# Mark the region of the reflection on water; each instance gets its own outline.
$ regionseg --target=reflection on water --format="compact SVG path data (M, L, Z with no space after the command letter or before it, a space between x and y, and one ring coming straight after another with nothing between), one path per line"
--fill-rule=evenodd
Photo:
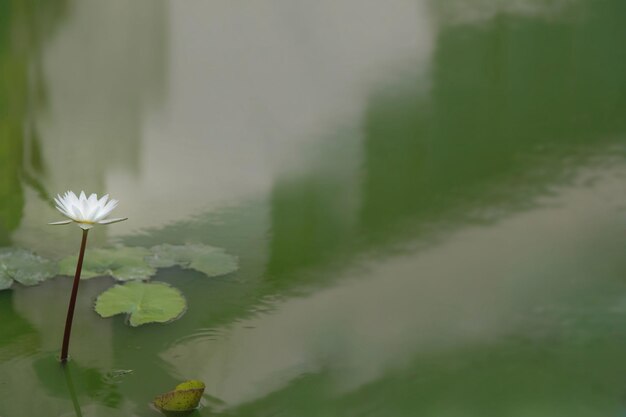
M14 359L21 356L27 356L32 354L37 351L40 346L40 341L39 336L30 323L22 317L14 310L12 297L10 291L4 291L0 293L0 316L3 320L2 337L0 340L0 364Z
M37 287L0 292L0 415L32 415L43 408L55 415L156 415L147 403L182 379L201 378L207 383L206 405L197 415L419 415L612 415L619 409L624 364L623 239L626 115L626 57L623 51L625 5L620 1L390 1L311 2L275 0L262 4L192 1L84 1L35 9L13 0L9 9L0 9L1 90L0 105L0 244L18 244L54 256L76 250L76 228L46 229L44 220L57 218L43 195L78 187L113 193L131 220L118 228L95 231L94 247L117 240L133 245L194 242L215 244L242 258L239 272L213 280L175 267L159 271L156 279L172 283L186 295L190 308L182 319L166 326L127 327L120 318L102 320L91 310L93 297L112 284L108 279L84 281L77 313L71 378L76 395L68 396L66 376L54 363L70 280L59 278ZM131 377L112 382L105 377L116 369L134 370ZM27 43L17 47L14 33L25 32Z
M47 97L45 81L43 76L40 57L45 39L53 33L57 22L65 14L66 0L53 0L41 5L34 1L11 0L3 3L0 13L0 199L0 245L10 244L9 234L19 225L24 205L24 184L29 184L37 191L43 191L38 178L44 171L38 127L35 122L37 113L45 106Z
M65 374L68 391L73 404L74 410L77 417L82 417L82 413L79 401L77 396L76 391L71 373L70 366L63 366L63 370Z
M353 266L338 278L344 283L302 299L295 299L275 304L271 312L218 329L216 339L202 337L178 344L162 355L166 360L174 364L180 375L197 375L207 383L207 389L232 406L261 398L270 393L283 389L303 374L327 372L339 392L355 390L409 364L415 356L467 349L472 346L496 343L532 322L532 315L550 303L559 303L571 297L580 297L582 289L592 285L601 262L595 261L594 256L620 241L614 232L611 241L595 247L606 235L612 221L588 227L589 219L605 219L624 201L612 197L622 189L626 171L621 166L617 171L600 168L598 186L586 189L568 188L559 191L559 195L546 202L548 206L511 217L488 228L468 228L425 250L408 248L403 254L381 259L375 257Z
M131 4L117 0L112 2L86 1L77 2L61 31L49 39L47 48L39 58L47 85L48 97L47 111L37 118L37 126L43 133L41 151L43 160L55 167L45 174L44 185L53 194L69 189L95 191L101 193L113 191L114 196L123 202L128 201L119 188L110 185L111 179L120 176L136 176L141 165L140 150L143 126L160 102L164 93L166 42L165 5L163 1L138 1ZM74 251L73 234L68 228L44 229L41 218L55 218L54 208L42 203L38 196L30 194L26 204L22 228L13 236L19 244L32 247L42 252L50 252L50 245L41 241L42 230L62 243L54 248L57 255ZM102 232L93 236L95 244L102 244L105 240Z
M444 0L442 1L432 0L431 3L442 19L451 24L480 24L503 15L512 15L530 17L537 19L557 19L576 11L583 1L575 0L509 0L505 1L483 0Z
M374 1L351 1L339 5L333 1L277 1L267 4L222 2L218 4L196 1L170 3L169 71L167 75L168 97L166 109L148 121L143 139L141 175L111 177L110 186L127 194L127 201L142 201L141 205L130 204L126 207L129 218L136 219L128 225L133 230L144 227L160 227L163 223L238 203L242 200L261 198L272 189L276 176L301 171L308 153L315 153L319 137L334 137L336 129L342 130L341 146L346 148L346 164L358 169L364 104L371 86L404 71L418 72L423 79L432 49L433 38L426 6L421 2L391 1L384 4ZM377 25L381 18L394 21L394 25ZM352 14L355 7L360 9L359 17ZM152 208L145 214L145 204Z

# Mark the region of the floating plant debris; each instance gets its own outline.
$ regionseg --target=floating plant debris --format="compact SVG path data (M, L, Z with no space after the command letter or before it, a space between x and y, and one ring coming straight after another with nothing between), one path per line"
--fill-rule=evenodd
M201 399L205 389L205 385L203 382L196 380L190 380L182 383L175 387L173 391L167 392L157 396L154 400L155 406L165 411L190 411L197 408Z

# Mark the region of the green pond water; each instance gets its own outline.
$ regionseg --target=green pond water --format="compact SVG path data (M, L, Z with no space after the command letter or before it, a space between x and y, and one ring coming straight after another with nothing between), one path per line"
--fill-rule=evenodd
M108 193L121 201L114 214L129 217L127 222L92 229L87 251L116 244L145 247L187 243L217 246L240 258L238 271L215 277L175 266L160 269L152 279L178 288L187 300L188 311L176 322L129 327L122 316L103 319L93 311L94 298L115 284L108 276L81 281L70 353L73 360L65 370L57 363L72 278L60 276L30 288L17 284L0 292L0 416L159 416L150 401L187 378L204 380L207 389L195 416L262 416L602 417L626 415L626 2L622 0L269 0L260 2L127 0L0 0L0 246L29 249L49 259L60 259L78 252L80 228L45 224L62 219L50 200L66 190Z

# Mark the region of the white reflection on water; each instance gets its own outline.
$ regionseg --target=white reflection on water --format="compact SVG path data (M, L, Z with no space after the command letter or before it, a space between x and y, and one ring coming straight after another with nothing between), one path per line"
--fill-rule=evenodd
M209 2L197 1L169 2L169 43L168 100L162 112L147 124L142 142L140 176L109 175L109 188L121 191L136 201L127 209L134 228L155 226L270 192L275 176L305 165L310 149L305 145L329 139L342 142L352 158L343 162L358 169L361 146L360 129L369 94L389 77L393 78L412 68L422 70L429 64L434 39L428 11L421 1L394 0L382 3L373 0L338 2L333 1ZM146 206L151 207L149 215L140 215Z
M138 0L131 3L121 0L106 1L86 0L76 3L60 28L48 39L42 58L46 103L44 110L37 113L37 125L41 137L42 157L45 168L41 181L51 196L68 190L118 194L107 177L119 172L126 176L140 175L139 158L144 120L162 97L166 60L164 34L165 9L163 0ZM50 241L45 236L55 241L54 249L63 254L74 250L76 229L67 227L51 228L45 224L58 216L48 201L44 201L27 187L25 193L26 204L21 224L13 237L17 244L45 252L50 250ZM90 238L92 245L103 239L109 229L104 228ZM127 202L122 200L121 210Z
M217 337L187 339L162 354L163 359L173 366L179 378L199 378L207 383L207 392L234 406L261 398L284 387L305 373L329 371L336 381L338 391L351 390L375 380L390 370L400 368L420 354L458 349L468 346L490 344L507 335L521 331L514 326L520 319L548 302L553 304L560 294L575 292L588 282L612 278L590 274L587 268L597 242L614 238L616 216L626 203L623 191L624 165L581 173L581 180L593 174L597 181L592 188L580 183L560 190L539 208L513 216L486 227L469 227L450 236L441 243L423 251L407 249L404 254L382 259L372 258L340 276L342 284L303 298L296 298L274 304L273 311L216 330Z
M242 200L269 193L276 175L303 167L315 141L339 141L351 158L344 163L356 171L360 165L361 139L360 127L370 93L410 71L426 74L434 42L429 12L422 1L393 0L384 4L373 0L341 2L327 0L315 2L278 0L270 2L138 2L130 6L125 2L79 2L57 37L52 40L42 59L50 98L49 112L38 121L42 131L43 158L49 168L44 184L52 194L70 188L109 192L121 201L120 209L132 220L105 233L121 235L147 227L157 227ZM39 249L38 237L41 219L55 215L52 209L29 193L24 226L15 236L20 243Z
M103 2L89 0L76 2L71 14L54 38L50 40L42 58L49 101L47 112L42 115L38 124L42 130L44 159L51 169L47 176L47 185L54 190L67 187L102 187L106 185L106 174L121 169L133 175L141 149L141 134L145 117L162 95L166 64L166 56L164 35L165 7L162 1L139 1L130 3L118 0Z

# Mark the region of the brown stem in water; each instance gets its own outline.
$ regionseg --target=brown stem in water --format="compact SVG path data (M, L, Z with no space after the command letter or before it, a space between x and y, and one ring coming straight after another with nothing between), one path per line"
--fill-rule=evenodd
M82 240L75 274L71 296L68 308L61 354L60 360L63 364L67 362L68 356L69 343L71 331L74 312L82 268L88 233L88 230L83 230Z

